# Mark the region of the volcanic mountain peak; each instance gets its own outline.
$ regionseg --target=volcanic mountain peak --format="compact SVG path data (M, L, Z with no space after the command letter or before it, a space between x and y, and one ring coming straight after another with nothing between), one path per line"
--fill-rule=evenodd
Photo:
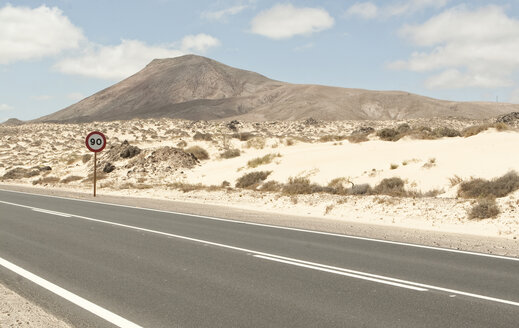
M519 110L519 106L510 104L470 103L443 101L398 91L375 91L313 85L290 84L273 80L254 72L231 67L211 59L195 55L186 55L180 57L164 59L155 59L139 72L116 84L62 110L36 120L42 122L76 122L122 120L137 118L166 117L196 120L227 119L238 119L259 121L270 120L297 120L311 117L324 120L369 119L397 119L443 117L450 116L481 119Z

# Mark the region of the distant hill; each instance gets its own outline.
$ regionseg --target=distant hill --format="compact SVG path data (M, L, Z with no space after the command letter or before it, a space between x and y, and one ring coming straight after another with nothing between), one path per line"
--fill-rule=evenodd
M156 118L165 117L195 120L236 119L252 121L281 120L296 120L310 118L325 120L374 120L449 117L458 117L476 119L484 119L519 110L519 105L497 103L444 101L399 91L375 91L314 85L292 84L273 80L254 72L234 68L205 57L192 55L166 59L155 59L139 72L122 81L62 110L35 120L39 122L79 122L125 120L135 118Z
M2 123L2 125L11 126L15 126L24 124L25 122L15 118L11 118Z

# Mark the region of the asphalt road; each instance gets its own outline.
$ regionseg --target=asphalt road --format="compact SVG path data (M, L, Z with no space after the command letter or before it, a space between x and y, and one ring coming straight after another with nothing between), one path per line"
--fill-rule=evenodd
M78 327L299 327L519 327L519 259L483 255L352 237L180 214L0 190L0 282Z

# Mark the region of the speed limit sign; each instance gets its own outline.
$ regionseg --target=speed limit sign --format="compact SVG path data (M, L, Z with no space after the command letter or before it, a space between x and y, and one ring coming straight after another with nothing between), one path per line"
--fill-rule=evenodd
M94 161L93 182L94 188L93 192L93 196L96 197L96 191L97 169L97 153L103 150L106 146L106 138L104 134L98 131L95 131L88 134L85 141L87 147L90 151L94 152Z
M106 144L106 138L104 134L100 132L96 131L89 133L86 138L86 146L90 151L95 152L99 152L103 150L105 148Z

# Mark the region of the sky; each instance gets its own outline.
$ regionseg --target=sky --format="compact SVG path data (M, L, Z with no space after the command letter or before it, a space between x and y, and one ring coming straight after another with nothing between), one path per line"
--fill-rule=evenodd
M169 58L192 53L205 56L234 67L254 71L273 79L294 83L304 83L376 90L401 90L436 98L460 101L494 101L519 103L519 1L441 0L330 1L214 0L210 1L142 0L90 0L0 1L0 122L12 117L29 120L57 111L114 84L139 71L154 58Z

